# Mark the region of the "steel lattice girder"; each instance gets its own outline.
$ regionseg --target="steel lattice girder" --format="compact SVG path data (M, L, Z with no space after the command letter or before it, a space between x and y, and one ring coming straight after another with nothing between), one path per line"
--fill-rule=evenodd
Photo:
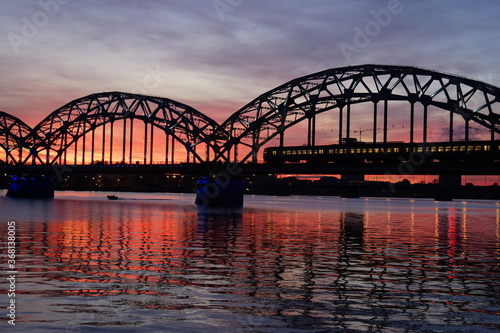
M189 106L169 99L117 92L108 92L90 95L70 102L52 113L34 128L32 134L35 145L36 152L53 151L55 155L45 162L37 155L38 162L44 164L53 164L67 148L85 134L100 126L117 120L130 119L136 119L159 128L185 146L186 150L192 153L199 162L204 160L191 148L201 143L206 143L216 154L219 150L213 144L212 136L219 125L213 120Z
M493 133L500 133L500 89L489 84L457 76L414 67L379 65L363 65L329 69L292 80L261 95L233 114L220 127L215 121L189 106L169 99L117 92L111 92L94 94L72 101L52 113L32 129L18 119L5 113L0 113L0 146L4 149L9 160L19 164L26 163L31 158L42 164L52 164L74 143L82 136L98 127L117 120L138 119L161 129L183 145L188 153L192 153L197 161L204 161L193 148L202 142L213 152L214 160L229 160L228 153L240 145L249 147L251 151L239 161L243 162L255 155L262 146L291 127L320 113L358 103L396 100L436 107L460 115L467 122L472 121L487 128ZM38 155L43 152L50 153L50 160L44 160ZM21 160L23 148L31 151ZM19 158L17 162L14 153L17 149Z
M496 133L500 133L500 89L491 85L462 77L419 68L384 65L365 65L361 66L334 68L295 79L261 95L233 114L221 125L219 136L227 138L227 142L222 148L217 159L228 159L224 155L234 147L240 144L251 148L252 152L239 161L246 161L271 139L282 133L288 128L317 114L336 108L341 108L347 105L368 102L377 102L383 100L398 100L434 106L460 115L467 121L472 120ZM251 139L251 143L244 142L244 138Z
M6 152L6 158L5 163L22 164L22 151L25 147L29 149L33 143L29 141L32 129L21 120L4 112L0 112L0 147Z

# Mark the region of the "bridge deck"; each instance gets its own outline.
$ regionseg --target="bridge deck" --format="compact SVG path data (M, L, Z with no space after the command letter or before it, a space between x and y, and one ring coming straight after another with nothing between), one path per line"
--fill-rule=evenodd
M287 163L283 164L249 163L239 165L241 169L240 175L263 174L309 174L380 175L389 174L410 175L414 174L419 175L445 174L456 175L500 175L500 162L480 163L470 161L449 163L445 162L427 162L420 165L414 165L410 162L388 163L371 163L351 164L329 163L316 164L312 163ZM125 174L207 174L225 169L226 164L218 163L182 163L180 164L152 164L94 165L55 165L51 166L41 165L27 165L23 166L7 165L0 165L0 172L7 174L32 174L59 175L69 173L85 173L110 174L114 173Z

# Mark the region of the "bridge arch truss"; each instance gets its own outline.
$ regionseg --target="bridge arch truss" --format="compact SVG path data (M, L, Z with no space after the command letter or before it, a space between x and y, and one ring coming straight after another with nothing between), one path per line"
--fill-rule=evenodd
M164 139L161 144L164 155L163 163L171 163L175 160L176 149L180 149L185 155L188 161L198 162L207 161L219 151L212 138L218 126L216 122L189 106L169 99L117 92L104 92L90 95L73 101L53 112L34 128L31 135L35 152L31 156L31 162L28 157L24 159L24 163L51 165L55 164L132 163L139 155L144 164L153 162L153 153L158 132L163 133ZM137 125L141 126L141 133L137 133ZM139 143L143 150L137 153Z
M33 145L31 134L33 130L21 120L4 112L0 112L0 147L3 151L3 155L1 158L3 163L19 165L23 163L24 158L30 156L30 150Z
M307 145L311 146L316 145L317 117L327 111L335 111L338 141L353 138L356 132L361 133L363 129L356 130L351 123L351 105L369 103L373 105L371 113L364 114L372 120L368 129L372 134L371 142L388 142L389 123L388 102L407 104L405 108L409 118L407 128L408 142L428 142L430 126L447 127L446 140L452 142L460 135L460 140L468 141L473 124L487 131L491 141L500 131L500 89L486 83L462 77L414 67L379 65L363 65L361 66L336 68L323 71L295 79L261 95L233 114L220 126L219 136L227 138L216 158L222 160L257 161L257 154L262 147L274 140L279 140L279 145L284 146L285 132L300 123L307 124ZM444 125L442 117L438 124L430 124L431 114L436 109L443 111L448 115ZM419 131L419 141L414 135Z

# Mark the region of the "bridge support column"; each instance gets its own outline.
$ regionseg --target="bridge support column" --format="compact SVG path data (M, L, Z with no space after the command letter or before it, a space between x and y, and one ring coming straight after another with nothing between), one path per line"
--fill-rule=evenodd
M105 158L105 154L106 140L106 123L103 123L102 140L101 160L101 161L104 165Z
M112 165L113 163L113 145L114 121L111 121L110 124L110 137L109 152L110 150L109 157L109 164Z
M374 101L373 106L374 104L373 115L373 143L375 144L377 141L377 116L378 110L377 105L378 101ZM361 138L361 134L360 132L360 136Z
M92 128L91 145L91 163L93 166L94 162L94 158L95 144L95 128Z
M414 117L415 112L414 105L415 107L415 102L412 101L411 103L410 116L410 143L414 144L414 125L415 115Z
M86 143L86 122L84 122L83 127L82 145L82 164L85 165ZM36 160L34 158L33 162ZM34 157L34 155L32 156Z
M434 199L437 201L449 201L453 200L453 195L457 188L461 186L461 174L455 174L451 175L447 174L444 175L440 174L438 180L439 180L437 189L435 195Z
M343 108L342 105L339 109L339 118L338 122L339 134L339 144L342 144L343 130Z
M165 138L166 142L165 140L165 164L168 164L169 162L169 137L168 133L166 133Z
M153 164L153 158L154 140L154 125L151 121L150 139L150 164Z
M135 118L131 118L130 121L130 131L129 152L129 164L133 164L133 151L132 153L133 147L133 130L134 128L133 123L133 119Z
M386 98L384 101L384 105L383 124L383 137L384 151L386 151L387 138L388 122L388 101Z
M170 155L171 153L170 163L173 164L175 163L175 138L172 132L171 143L171 150Z
M424 155L426 153L427 145L427 136L428 118L428 105L426 104L424 105L423 116L423 151Z
M144 139L143 156L143 163L146 164L147 164L147 158L148 140L148 123L146 120L144 123Z
M346 135L347 141L345 142L349 142L350 136L350 131L351 115L351 111L350 107L351 105L349 100L347 107L346 122Z

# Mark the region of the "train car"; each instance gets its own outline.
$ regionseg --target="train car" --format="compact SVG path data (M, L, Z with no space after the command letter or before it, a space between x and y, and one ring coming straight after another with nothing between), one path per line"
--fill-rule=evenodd
M423 143L406 143L399 141L394 141L383 143L350 142L336 145L268 147L264 149L264 162L269 163L325 163L348 162L366 162L370 163L385 162L397 160L402 161L410 158L412 154L424 154L431 160L461 159L474 157L490 161L493 160L500 160L500 140L493 141L469 141L428 143L424 145Z

